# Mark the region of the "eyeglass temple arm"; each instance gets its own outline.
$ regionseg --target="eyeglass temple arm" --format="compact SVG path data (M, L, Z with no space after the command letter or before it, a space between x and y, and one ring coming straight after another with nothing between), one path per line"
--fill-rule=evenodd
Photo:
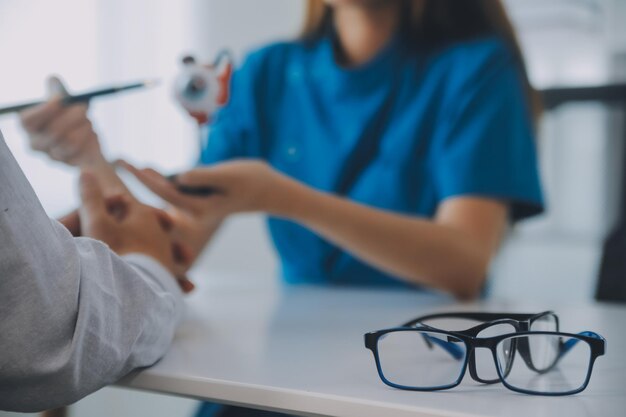
M435 345L439 346L449 353L454 359L460 360L464 357L464 353L462 349L452 342L433 337L425 333L421 333L422 337L428 348L432 350ZM402 327L418 327L425 330L431 329L434 330L440 330L436 328L419 322L420 321L413 320L402 325Z
M458 346L453 342L447 341L434 337L430 336L427 334L422 334L423 337L427 345L432 349L433 344L438 346L442 348L451 355L454 359L459 360L463 359L464 355L464 351Z
M501 313L479 312L457 312L439 313L426 315L415 318L403 324L402 327L411 327L426 320L450 318L451 319L467 319L485 322L507 318L520 321L523 321L551 314L556 315L553 311L549 310L537 314L521 313Z
M464 353L462 349L454 343L450 341L446 341L429 335L426 333L421 333L422 337L428 347L433 350L434 344L442 348L447 352L455 359L460 360L464 357ZM420 324L420 328L426 330L431 329L438 330L430 326L421 324Z
M566 342L561 342L559 357L562 357L570 351L581 339L571 338ZM596 333L589 331L584 331L577 334L579 335L590 337L596 339L604 339Z
M450 341L446 341L429 335L425 333L421 333L421 335L428 348L432 350L435 344L436 345L442 348L451 355L454 359L459 360L463 359L464 355L464 351L454 343ZM426 325L422 323L413 323L412 327L417 327L423 330L440 330L430 326ZM415 326L417 324L420 326ZM409 327L405 325L404 327Z

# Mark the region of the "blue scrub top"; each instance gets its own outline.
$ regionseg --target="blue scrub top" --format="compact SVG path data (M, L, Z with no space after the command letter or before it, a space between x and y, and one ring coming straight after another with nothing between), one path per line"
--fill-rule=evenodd
M513 221L542 212L542 202L533 126L520 72L512 54L498 38L486 38L457 43L426 53L411 52L396 40L392 42L370 62L358 68L346 69L336 64L332 39L326 38L312 44L298 42L274 44L252 53L233 77L231 101L217 115L201 154L202 164L211 164L234 158L262 158L278 170L317 189L341 195L368 206L431 219L442 201L455 196L479 196L505 201L510 205ZM270 217L269 229L281 260L284 279L288 282L377 285L406 285L386 273L369 266L305 228L292 222Z

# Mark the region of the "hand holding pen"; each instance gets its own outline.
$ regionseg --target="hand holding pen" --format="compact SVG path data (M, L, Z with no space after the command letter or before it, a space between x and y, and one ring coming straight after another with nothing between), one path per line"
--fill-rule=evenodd
M50 77L47 82L47 89L50 100L32 107L25 108L20 114L21 122L28 135L30 145L33 150L45 153L52 159L75 166L80 166L93 163L104 159L101 153L98 137L87 115L88 102L77 103L68 106L63 104L64 97L69 96L61 81L56 77Z
M75 95L70 95L58 77L50 77L47 81L47 86L49 101L39 101L24 103L0 109L0 115L19 111L23 127L29 135L30 144L33 149L48 154L52 159L76 166L92 165L96 163L102 163L104 159L101 154L97 136L87 115L88 104L91 99L130 90L144 88L155 84L149 81L101 89Z

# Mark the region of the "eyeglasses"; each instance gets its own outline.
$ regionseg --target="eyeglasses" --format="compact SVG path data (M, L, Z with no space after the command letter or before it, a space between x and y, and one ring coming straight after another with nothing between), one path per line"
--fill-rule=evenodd
M401 327L376 331L365 335L365 346L373 353L380 378L386 384L395 388L419 391L431 391L448 389L459 385L465 374L470 357L478 350L490 351L498 378L507 388L521 393L543 395L568 395L577 393L585 389L589 381L595 360L605 352L606 341L602 336L588 331L577 334L549 331L522 331L491 337L477 337L457 331L446 331L419 324L414 327Z
M475 312L448 312L421 316L405 323L400 327L413 327L420 325L443 330L459 331L468 336L484 338L525 331L544 331L559 332L559 318L553 311L545 311L540 313L497 313ZM497 372L493 365L493 359L490 351L485 348L471 351L468 358L468 366L471 378L479 382L488 384L500 382ZM540 352L534 352L542 348L535 343L531 344L523 342L518 345L518 352L529 368L540 371L546 367L547 363L533 363L533 357L538 357ZM482 324L466 329L459 329L460 325L467 325L476 322L481 322ZM422 338L430 349L443 346L435 345L427 338ZM549 362L556 360L556 354L553 350L554 357Z

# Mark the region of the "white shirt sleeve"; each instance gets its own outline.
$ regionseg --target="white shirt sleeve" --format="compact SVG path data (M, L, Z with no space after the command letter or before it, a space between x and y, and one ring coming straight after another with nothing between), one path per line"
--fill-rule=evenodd
M89 238L75 238L59 223L47 217L37 198L0 135L0 409L15 411L37 411L70 404L108 384L114 382L135 368L152 365L166 352L183 309L182 295L170 273L155 260L139 253L120 258L103 243Z

